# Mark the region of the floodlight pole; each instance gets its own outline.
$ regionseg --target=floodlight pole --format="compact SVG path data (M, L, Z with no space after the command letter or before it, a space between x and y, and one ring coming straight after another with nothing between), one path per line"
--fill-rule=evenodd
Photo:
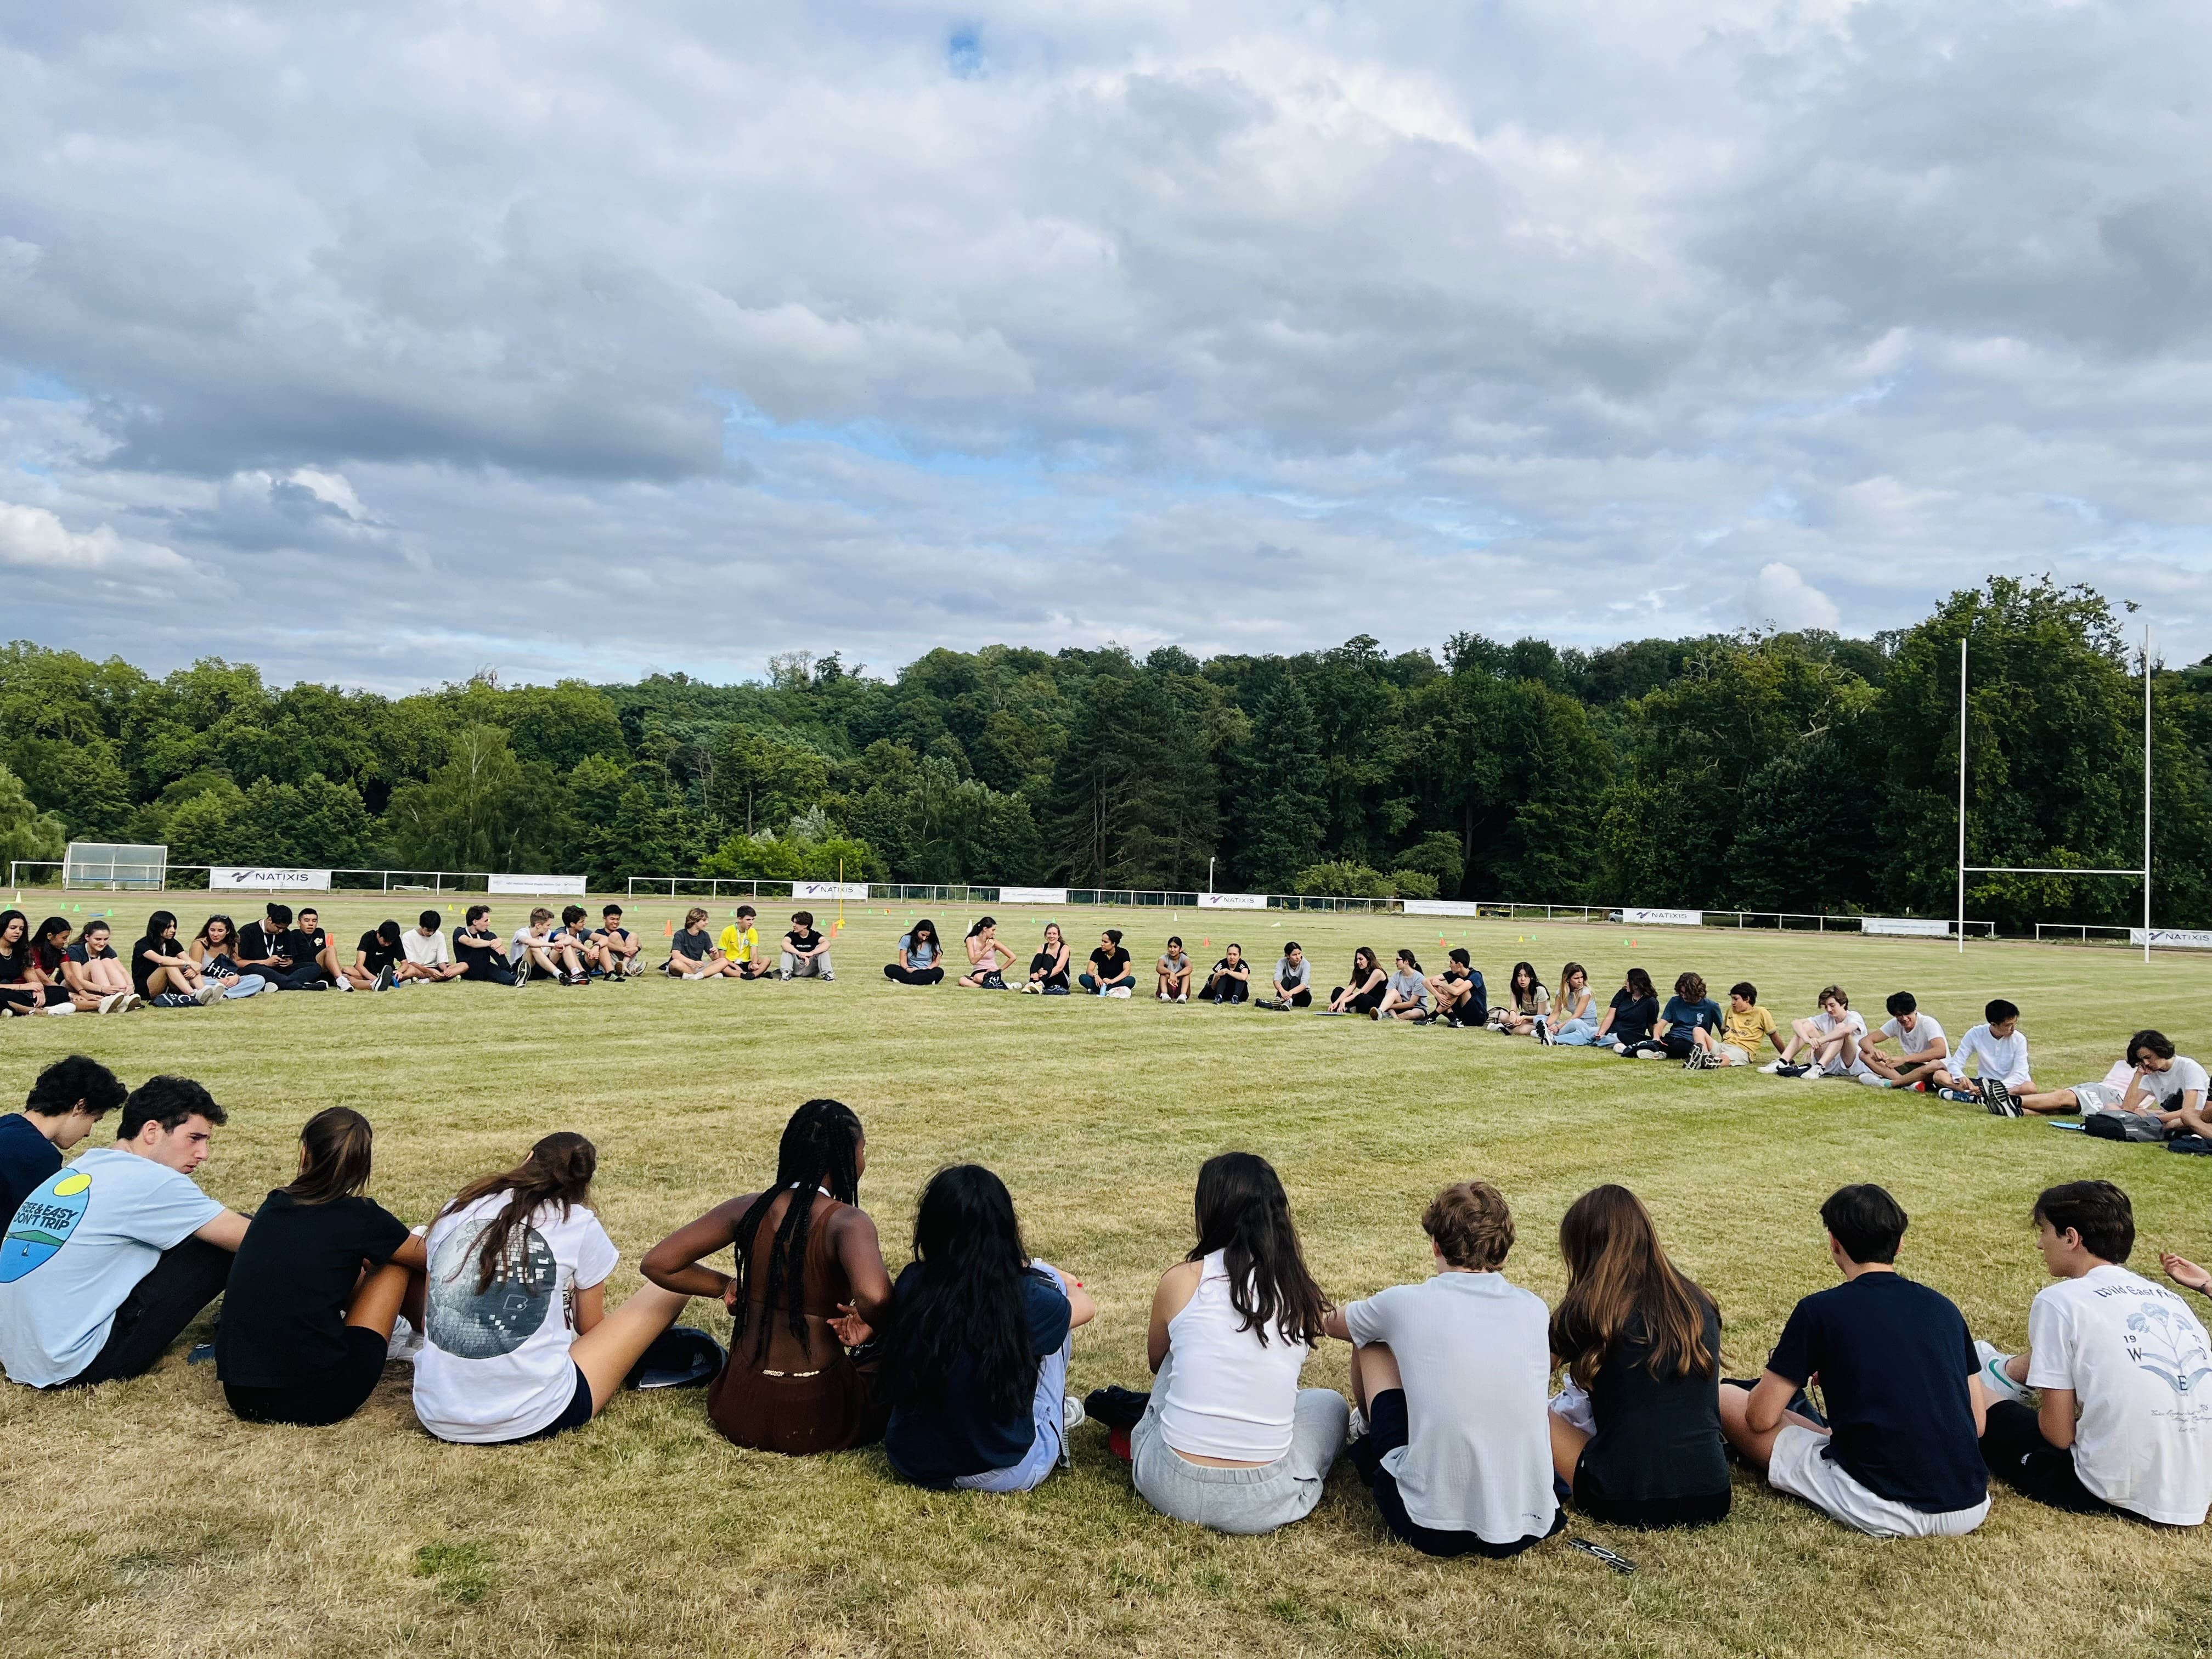
M1958 823L1957 830L1958 861L1956 936L1958 953L1964 954L1964 909L1966 830L1966 793L1967 731L1967 640L1963 631L1960 643L1960 680L1958 760Z

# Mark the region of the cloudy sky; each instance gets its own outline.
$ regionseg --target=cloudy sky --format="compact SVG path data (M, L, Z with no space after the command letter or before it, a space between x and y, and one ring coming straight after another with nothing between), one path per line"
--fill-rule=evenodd
M1871 633L1992 572L2048 573L2148 605L2174 659L2212 651L2212 20L2199 0L1893 6L1832 0L1520 0L1285 5L1024 0L958 10L901 3L76 3L0 14L0 632L165 667L214 653L296 675L399 690L494 665L509 678L757 675L773 650L835 651L884 671L934 645L1180 643L1195 651L1304 649L1367 630L1396 650L1469 630L1582 643L1771 623Z

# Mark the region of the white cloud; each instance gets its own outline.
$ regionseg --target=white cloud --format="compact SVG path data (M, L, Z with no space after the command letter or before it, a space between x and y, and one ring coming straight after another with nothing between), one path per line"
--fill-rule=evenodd
M129 575L180 576L190 573L190 562L167 547L122 538L111 526L102 524L83 532L70 531L55 514L45 508L0 502L0 562L21 569L116 576Z
M1808 584L1796 568L1786 563L1774 561L1761 567L1755 580L1749 608L1754 625L1769 625L1785 629L1836 629L1841 618L1838 606L1821 591Z

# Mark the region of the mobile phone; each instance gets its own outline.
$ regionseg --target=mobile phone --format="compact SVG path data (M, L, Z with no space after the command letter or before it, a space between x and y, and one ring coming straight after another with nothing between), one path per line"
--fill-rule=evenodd
M1583 1538L1575 1537L1567 1540L1570 1547L1594 1557L1620 1574L1632 1574L1636 1570L1636 1564L1613 1551Z

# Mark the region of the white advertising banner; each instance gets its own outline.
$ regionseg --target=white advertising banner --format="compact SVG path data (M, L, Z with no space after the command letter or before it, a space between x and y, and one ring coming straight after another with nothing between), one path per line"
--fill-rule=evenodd
M495 874L488 877L488 892L492 895L522 896L582 896L587 891L584 875L568 876L551 874Z
M1267 908L1267 895L1225 893L1202 893L1196 896L1199 908L1208 909L1234 909L1262 910Z
M1656 908L1625 908L1622 912L1623 923L1629 925L1703 927L1703 912L1699 909L1682 909Z
M999 890L999 902L1005 904L1031 904L1060 905L1067 903L1068 890L1064 887L1036 887L1001 886Z
M2148 931L2148 943L2154 947L2212 950L2212 930L2198 930L2154 928ZM2146 930L2134 927L2130 932L2130 944L2141 945L2146 943Z
M264 866L210 866L208 884L212 890L302 890L325 891L331 889L331 871Z
M1411 915L1425 915L1472 917L1480 915L1478 902L1409 898L1402 902L1403 913Z
M1861 919L1863 933L1922 937L1950 938L1953 933L1954 922L1938 919L1889 918L1868 917Z
M868 884L865 883L840 883L833 881L795 881L791 884L793 898L817 900L866 900L868 896Z

